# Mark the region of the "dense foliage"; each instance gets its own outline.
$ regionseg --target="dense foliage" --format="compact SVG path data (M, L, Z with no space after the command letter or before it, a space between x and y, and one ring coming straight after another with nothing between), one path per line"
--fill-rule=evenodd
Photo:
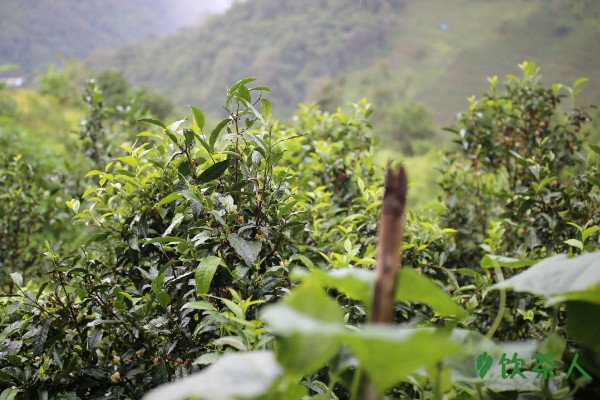
M377 140L370 132L371 105L364 100L336 113L323 112L313 105L302 105L288 126L274 119L268 88L256 85L255 79L240 80L227 90L224 106L228 117L208 128L203 110L192 105L189 118L167 123L132 105L105 102L101 86L90 80L83 92L88 111L81 125L79 156L91 168L81 180L60 175L61 167L47 165L53 158L27 151L36 145L20 138L22 148L3 138L8 151L2 160L2 239L10 245L0 248L0 284L6 295L0 297L0 380L5 398L137 398L161 384L188 377L149 393L148 398L288 398L361 399L363 379L366 375L379 395L391 398L565 398L598 395L600 374L596 336L599 325L598 224L599 187L598 146L585 144L586 112L561 103L565 93L575 96L578 85L545 87L534 64L523 63L523 77L508 77L503 90L492 77L490 91L472 102L455 127L459 145L448 155L441 182L444 195L437 211L407 212L403 253L394 326L373 326L367 322L372 300L377 222L381 211L383 169L376 161ZM523 378L505 379L497 368L484 375L478 367L483 352L497 360L518 351L520 359L553 352L554 375L540 377L534 363L522 363ZM60 242L63 231L84 236L76 248ZM65 228L64 210L64 204L74 212L75 227ZM584 369L566 375L574 360ZM0 133L21 129L13 124L4 124ZM110 80L112 89L121 94L118 80ZM23 217L31 231L18 226ZM569 259L556 253L579 255Z

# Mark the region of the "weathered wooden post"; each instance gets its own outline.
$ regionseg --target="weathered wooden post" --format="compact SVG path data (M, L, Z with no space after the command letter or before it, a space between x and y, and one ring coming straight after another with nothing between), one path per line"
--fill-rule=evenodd
M376 324L389 324L393 323L396 285L401 261L401 248L403 233L404 214L407 194L407 179L404 168L400 167L397 173L388 167L385 182L385 189L382 207L383 208L378 230L378 243L375 287L373 305L371 313L370 322ZM364 400L376 400L376 394L375 389L367 378L365 382L363 396Z

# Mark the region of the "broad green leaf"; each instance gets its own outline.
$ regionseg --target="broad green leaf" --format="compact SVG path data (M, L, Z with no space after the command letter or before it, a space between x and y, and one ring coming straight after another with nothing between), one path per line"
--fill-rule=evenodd
M142 118L137 121L144 122L156 125L164 129L167 129L165 125L160 121L155 119L147 118Z
M174 229L183 221L184 217L185 216L181 213L177 213L173 218L172 222L169 226L165 231L162 236L169 236Z
M198 295L202 296L208 294L212 280L218 267L222 261L220 257L212 256L208 256L200 261L195 273L195 280L196 288Z
M262 242L258 241L252 241L243 239L239 235L235 234L230 234L228 237L228 241L239 256L245 261L248 266L253 266L257 259L262 247Z
M241 84L238 89L238 96L246 101L246 102L251 103L252 99L251 100L251 95L246 85L245 84Z
M159 237L148 239L144 242L147 244L158 243L186 243L185 239L179 237L169 236L165 236L163 237Z
M267 99L261 99L261 113L264 119L267 123L271 121L272 115L272 107L271 102Z
M226 160L218 162L214 164L201 173L198 179L198 183L206 183L215 179L217 179L222 176L229 166L230 160L226 158Z
M225 336L220 338L213 341L212 344L218 346L226 346L224 345L230 346L240 351L246 351L248 350L246 346L240 337L234 336Z
M588 145L590 148L591 149L598 154L600 154L600 146L595 145L591 144L588 144Z
M580 240L574 239L569 239L564 241L566 242L564 243L571 245L569 246L575 247L583 251L583 244Z
M446 292L427 277L417 273L413 268L402 268L399 275L395 299L398 301L408 301L426 304L430 306L436 313L446 316L455 316L459 318L466 316L466 311L454 302L447 292Z
M190 107L192 110L196 124L199 128L202 131L205 125L205 118L204 114L202 110L196 106L191 105Z
M343 314L338 304L332 299L314 282L306 282L293 290L290 296L284 302L265 307L262 313L262 317L272 328L274 333L280 337L277 348L277 358L287 371L299 377L316 370L323 365L336 354L341 344L341 335L348 329L343 326Z
M372 271L362 269L344 268L328 271L324 271L319 269L315 269L309 273L299 269L295 269L292 274L293 278L305 281L309 280L318 283L321 287L333 288L349 297L363 302L369 309L372 299L374 281L374 275Z
M456 304L446 292L427 277L419 274L411 268L402 268L399 274L395 301L408 301L430 305L434 311L441 315L461 318L466 315L466 311ZM329 271L315 270L310 273L304 273L300 270L294 270L292 277L305 281L313 281L324 287L334 288L352 298L361 301L369 309L372 301L375 278L375 271L347 268Z
M33 352L36 356L42 354L46 340L47 340L51 322L50 320L47 320L42 323L39 333L36 336L33 348Z
M223 120L212 130L212 131L210 135L209 142L210 147L213 148L222 129L230 123L230 119L228 118Z
M587 77L581 77L573 82L572 87L574 89L575 89L581 85L589 80Z
M103 336L103 330L97 328L93 330L88 338L87 344L88 348L88 350L92 350L98 346Z
M155 207L159 207L166 204L170 203L180 198L183 195L179 192L173 192L165 197L156 204Z
M167 308L171 301L171 298L169 294L165 291L160 291L157 295L157 301L163 308Z
M240 86L258 80L255 78L245 78L240 80L233 85L231 87L228 91L230 92L228 93L232 93L237 90Z
M194 302L189 302L183 305L181 309L193 309L211 311L215 311L216 309L211 303L204 301L192 301Z
M582 232L582 241L585 242L589 236L590 236L596 232L600 231L600 227L598 226L592 226L590 227L589 227Z
M432 329L412 329L400 330L395 326L367 326L361 331L349 332L344 335L344 341L359 360L361 366L367 373L380 395L397 383L408 380L407 376L417 369L435 365L440 361L463 351L463 346L450 338L448 332Z
M492 289L509 288L518 292L529 292L545 298L547 306L553 304L567 300L579 300L600 303L600 251L581 255L570 259L565 255L559 255L545 259L521 273L493 286Z
M176 121L169 125L169 126L168 130L171 132L176 132L180 125L185 122L186 119L185 118L177 121Z
M99 175L103 175L104 173L102 171L96 170L91 170L84 176L87 177Z
M299 253L297 253L290 257L288 261L290 263L296 260L298 260L302 262L308 269L312 271L316 268L313 262L307 257Z
M278 377L282 376L283 372L272 352L262 351L254 351L223 355L218 361L201 372L187 377L176 382L163 385L151 391L143 397L143 400L182 400L195 395L203 400L221 400L239 398L251 398L266 394Z
M213 364L217 361L222 357L222 354L218 353L206 353L204 354L203 354L199 357L193 362L193 365L208 365Z
M0 400L11 400L15 399L15 398L19 392L20 391L15 388L6 388L8 389L4 389L0 395Z
M23 287L24 283L23 278L21 273L17 272L14 272L10 274L10 275L14 283L19 287Z
M529 259L522 260L506 257L494 255L487 255L483 257L481 263L481 267L486 268L504 267L511 268L518 268L527 267L535 264L540 261L539 259L527 260Z

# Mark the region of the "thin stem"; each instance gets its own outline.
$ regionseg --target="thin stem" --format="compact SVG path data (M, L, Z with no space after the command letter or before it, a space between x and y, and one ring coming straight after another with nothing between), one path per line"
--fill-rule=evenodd
M351 383L351 396L350 400L358 400L360 395L360 383L362 380L362 370L360 366L357 366Z
M498 311L495 319L490 329L486 335L487 338L492 338L499 326L503 318L506 308L506 293L505 289L501 288L500 291L500 301ZM495 267L495 271L498 283L504 282L504 278L500 267Z

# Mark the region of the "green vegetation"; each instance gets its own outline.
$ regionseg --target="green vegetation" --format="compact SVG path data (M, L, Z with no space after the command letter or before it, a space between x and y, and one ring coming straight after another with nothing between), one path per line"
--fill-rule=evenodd
M227 117L211 124L202 109L191 105L188 117L171 123L142 107L118 73L106 72L84 86L80 132L56 151L21 125L19 107L6 92L0 136L2 147L0 221L0 370L1 398L91 399L96 398L152 398L355 399L363 398L363 378L367 376L379 398L494 399L594 398L600 395L597 332L599 311L600 147L586 141L586 134L598 135L585 108L576 107L580 80L571 85L544 86L534 63L523 62L520 76L490 79L490 89L473 100L452 128L456 141L442 165L430 161L430 153L419 151L420 142L411 142L412 163L442 168L439 203L426 211L408 210L393 326L379 326L368 323L372 306L377 230L382 205L384 166L369 120L378 113L365 99L330 113L313 104L301 105L288 124L276 119L268 89L249 77L231 85L222 101ZM389 111L426 144L434 135L417 115L427 115L420 105L404 103ZM68 96L70 83L53 70L43 80L41 99L51 98L58 104L78 104ZM552 374L542 375L535 359L545 356L552 358ZM416 178L407 162L409 179L422 189L432 177ZM491 367L490 360L503 360L515 379L506 378L506 369ZM63 166L76 162L86 173ZM70 208L76 226L64 214Z
M437 123L448 125L461 108L465 98L478 92L486 77L492 75L503 76L525 58L544 66L547 81L571 82L583 75L591 78L584 96L587 103L598 103L600 99L600 70L595 55L600 51L598 37L600 26L593 17L595 10L600 10L597 2L561 0L497 0L395 1L323 0L303 4L293 1L252 0L238 4L224 15L169 37L122 49L111 57L94 60L100 64L120 67L131 81L150 84L182 105L198 102L210 115L222 111L219 99L225 85L241 76L259 76L273 88L273 100L281 117L290 117L298 102L317 100L327 111L335 111L337 106L348 100L356 101L368 97L377 111L373 119L376 130L390 131L392 125L387 123L399 103L418 101L428 104ZM441 29L445 22L449 30Z

